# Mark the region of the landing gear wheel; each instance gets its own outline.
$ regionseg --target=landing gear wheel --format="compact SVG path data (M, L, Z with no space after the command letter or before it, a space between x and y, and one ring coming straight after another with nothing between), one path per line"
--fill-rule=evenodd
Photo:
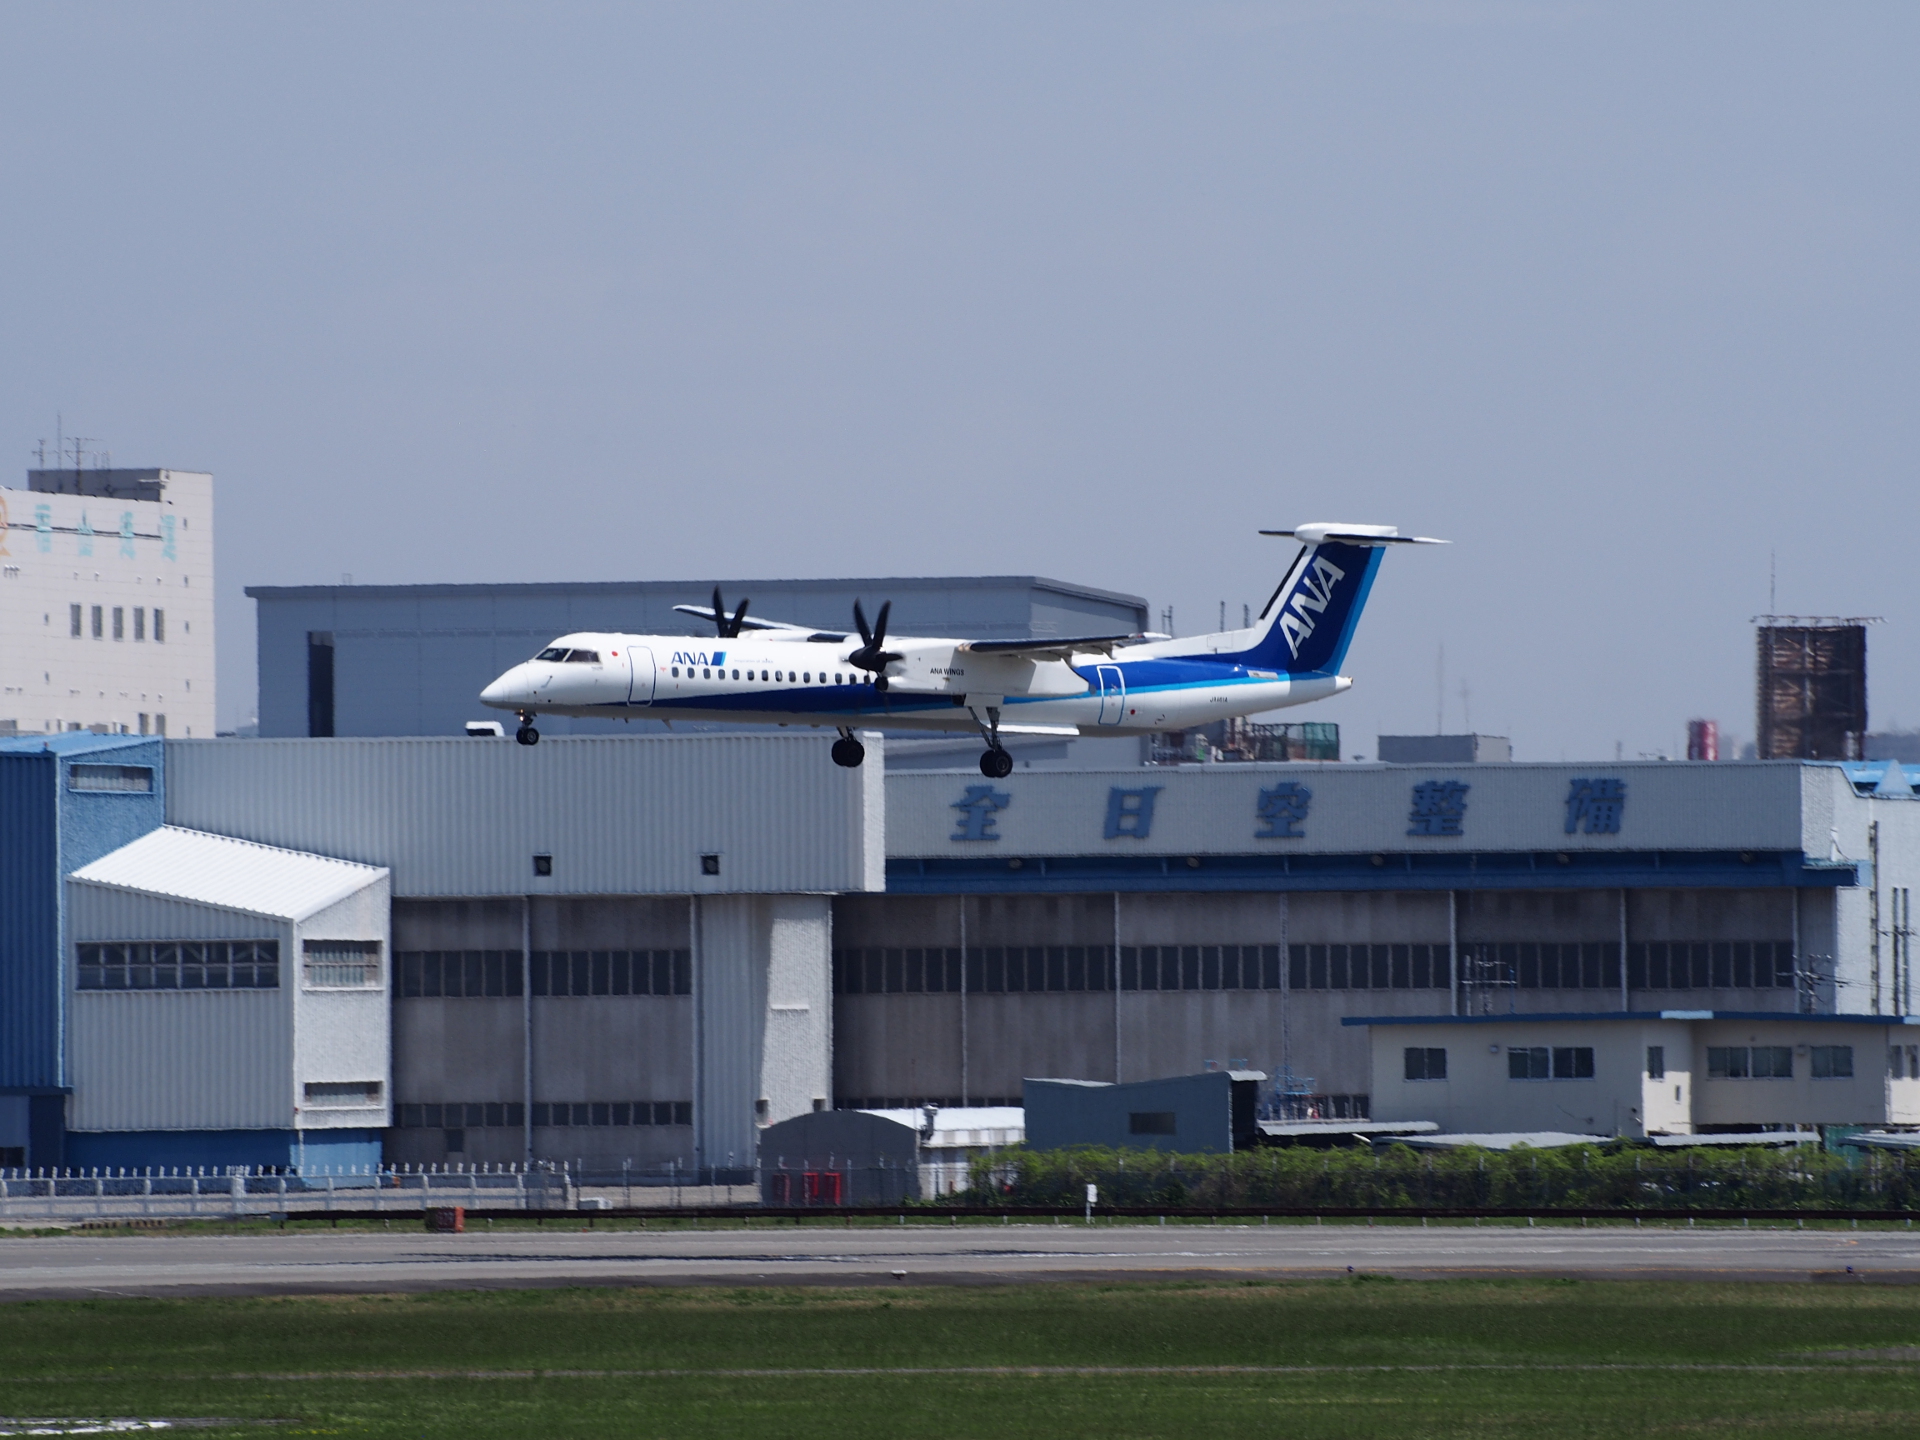
M834 763L845 768L857 768L863 763L865 753L864 746L857 740L851 737L843 737L835 741L831 749L831 755Z
M885 694L889 687L889 682L886 676L882 675L876 677L873 682L873 687L877 693Z
M980 772L988 778L997 779L1005 778L1010 775L1014 767L1013 757L1005 750L996 746L983 754L979 763Z
M538 730L531 725L522 725L516 732L515 738L520 745L531 746L537 744L540 738Z

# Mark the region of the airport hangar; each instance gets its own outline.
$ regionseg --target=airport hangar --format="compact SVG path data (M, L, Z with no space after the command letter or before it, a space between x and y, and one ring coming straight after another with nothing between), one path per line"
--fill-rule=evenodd
M1366 1113L1373 1062L1359 1016L1906 1011L1910 964L1896 906L1920 856L1920 803L1888 762L1442 766L1254 764L1027 773L985 784L976 773L840 770L813 736L570 737L529 749L487 738L179 741L79 734L0 741L0 805L11 840L0 859L0 1156L9 1164L339 1166L544 1160L712 1173L749 1165L759 1127L819 1108L1007 1102L1029 1076L1129 1080L1216 1068L1266 1070L1317 1113Z

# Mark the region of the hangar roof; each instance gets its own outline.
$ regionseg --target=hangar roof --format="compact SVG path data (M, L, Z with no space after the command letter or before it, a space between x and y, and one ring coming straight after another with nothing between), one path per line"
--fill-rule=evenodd
M167 825L72 873L71 880L114 889L165 896L217 907L297 921L335 904L387 875L384 869Z

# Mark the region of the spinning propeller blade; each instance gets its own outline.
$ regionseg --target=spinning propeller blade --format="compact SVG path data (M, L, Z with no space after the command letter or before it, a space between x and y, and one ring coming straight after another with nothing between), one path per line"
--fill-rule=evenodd
M741 632L748 609L749 598L744 597L731 618L727 615L720 589L716 584L712 594L712 609L718 638L737 638Z

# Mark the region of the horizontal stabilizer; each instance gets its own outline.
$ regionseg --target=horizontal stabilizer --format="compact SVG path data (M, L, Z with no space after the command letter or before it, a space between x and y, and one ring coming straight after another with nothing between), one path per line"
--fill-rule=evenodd
M1367 548L1399 544L1444 544L1452 542L1436 538L1400 535L1396 527L1317 522L1282 530L1260 530L1261 535L1295 538L1307 545L1335 543Z

